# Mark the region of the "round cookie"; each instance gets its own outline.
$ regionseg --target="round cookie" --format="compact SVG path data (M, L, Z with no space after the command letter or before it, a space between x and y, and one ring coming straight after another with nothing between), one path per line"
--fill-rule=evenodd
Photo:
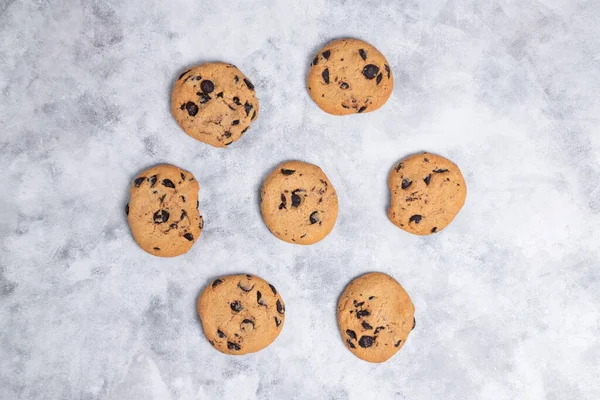
M225 354L240 355L259 351L271 344L281 332L285 318L285 305L275 287L259 277L250 275L232 275L218 278L205 288L198 301L198 311L205 335L209 341L216 349Z
M198 211L198 197L199 185L192 173L168 164L164 164L150 168L139 175L132 184L130 190L130 200L126 207L129 223L134 239L142 249L151 254L162 257L172 257L180 255L188 251L201 234L203 227L203 220Z
M322 48L313 59L308 77L308 91L314 102L325 112L335 115L346 115L356 113L365 113L377 110L389 99L393 88L393 78L389 64L385 58L376 48L365 42L354 39L342 39L332 41Z
M266 178L261 191L261 209L263 220L271 232L281 240L291 243L307 245L320 241L331 232L336 222L338 210L338 200L334 187L320 168L314 165L297 161L290 161L280 165Z
M250 127L251 122L258 117L259 106L254 87L250 80L234 65L223 63L206 63L189 69L182 73L177 80L173 89L171 107L173 116L184 131L189 135L198 140L216 147L225 147L238 140Z
M346 347L359 358L369 362L378 363L386 361L394 355L405 343L416 322L414 316L415 308L408 294L396 280L384 273L368 273L357 278L348 285L340 297L338 304L338 325Z
M398 227L408 232L418 235L426 235L438 232L445 228L456 216L464 204L466 197L466 185L460 169L452 162L440 156L427 153L423 153L408 157L397 164L390 173L388 183L391 193L391 201L387 217Z

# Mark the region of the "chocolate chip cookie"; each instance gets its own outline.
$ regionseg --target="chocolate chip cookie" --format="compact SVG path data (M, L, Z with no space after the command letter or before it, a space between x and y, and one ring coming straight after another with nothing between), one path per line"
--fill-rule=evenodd
M256 97L255 88L251 81L234 65L223 63L206 63L186 70L179 77L175 84L172 94L172 113L177 122L186 133L198 140L216 147L225 147L238 140L250 127L251 122L258 118L259 104Z
M335 115L344 115L356 113L367 113L378 109L389 99L393 88L393 77L389 64L383 55L375 48L369 44L360 40L352 39L343 39L330 42L319 51L312 61L308 79L308 90L311 97L318 106L326 112Z
M314 165L297 161L290 161L280 165L266 178L261 191L261 209L263 220L271 232L281 240L291 243L308 245L320 241L330 233L336 222L338 210L338 200L334 187L321 169Z
M460 169L452 162L440 156L427 153L424 153L408 157L397 164L390 173L388 183L391 193L391 201L387 216L395 225L408 232L418 235L426 235L438 232L445 228L456 216L464 204L466 197L466 185Z
M359 358L369 362L378 363L386 361L402 348L405 343L410 332L414 329L416 321L414 317L415 308L408 294L396 280L384 273L368 273L357 278L348 285L341 296L338 303L338 322L341 335L347 348Z
M216 349L225 354L240 355L259 351L271 344L281 332L285 318L285 305L280 295L274 286L259 277L251 275L232 275L218 278L211 282L202 293L198 301L198 311L205 335L209 341Z
M199 185L192 173L168 164L164 164L150 168L136 177L130 188L130 200L126 207L129 223L134 239L142 249L151 254L162 257L172 257L180 255L188 251L201 234L203 227L203 221L198 209L199 204L198 197Z

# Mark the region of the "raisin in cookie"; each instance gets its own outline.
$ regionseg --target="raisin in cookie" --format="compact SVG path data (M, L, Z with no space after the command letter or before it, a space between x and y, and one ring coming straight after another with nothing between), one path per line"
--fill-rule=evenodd
M385 58L377 49L365 42L354 39L343 39L332 41L322 48L313 59L308 77L308 89L311 97L318 106L326 112L335 115L344 115L356 113L365 113L376 110L382 106L390 97L393 87L393 78L389 64Z
M357 278L348 285L338 301L338 321L340 332L347 348L361 359L369 362L378 363L386 361L394 355L405 343L409 334L415 326L414 306L408 294L396 280L384 273L368 273Z
M139 175L134 181L130 189L130 200L126 207L129 223L134 239L142 249L151 254L163 257L172 257L180 255L188 251L201 234L203 227L203 220L199 213L198 206L198 198L199 184L191 173L169 164L164 164L150 168Z
M320 241L330 233L336 222L338 210L338 200L334 187L320 168L311 164L296 161L292 161L281 164L268 176L263 185L261 193L261 210L264 222L272 233L281 240L292 243L308 245Z
M175 84L172 94L172 113L177 122L186 133L198 140L216 147L225 147L238 140L250 127L251 122L258 117L259 106L254 87L250 80L234 65L223 63L207 63L199 66L192 67L181 74Z
M275 287L259 277L250 275L232 275L218 278L208 285L202 293L198 301L198 311L205 335L211 344L219 351L227 354L240 355L259 351L271 344L277 337L282 329L285 317L285 305Z
M466 197L466 185L460 169L452 162L440 156L427 153L423 153L408 157L397 164L390 173L388 182L391 193L391 202L388 212L388 217L395 225L408 232L418 235L426 235L441 231L454 219L464 204Z

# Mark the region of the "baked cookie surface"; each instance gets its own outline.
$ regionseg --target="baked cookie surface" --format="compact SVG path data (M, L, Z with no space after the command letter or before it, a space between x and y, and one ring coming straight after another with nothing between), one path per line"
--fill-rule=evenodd
M231 275L217 278L204 289L198 301L198 311L205 335L213 347L225 354L240 355L259 351L266 347L274 341L282 330L285 317L285 305L280 295L273 285L256 276L250 275Z
M264 222L272 233L281 240L291 243L308 245L319 241L326 237L332 230L336 222L338 211L338 198L333 186L323 171L315 165L297 161L290 161L280 165L266 178L261 191L261 211Z
M238 140L250 127L251 122L257 118L259 110L259 105L253 84L238 68L231 64L221 63L206 63L188 69L181 74L175 84L172 93L171 108L173 116L183 130L189 135L198 140L216 147L225 147Z
M388 218L398 227L408 232L418 235L426 235L438 232L448 226L458 213L464 204L466 197L466 184L458 166L443 157L428 153L421 153L407 158L399 162L390 172L388 183L391 194L391 200L388 212Z
M320 50L314 58L308 75L307 84L309 93L314 102L325 112L335 115L346 115L356 113L366 113L377 110L389 99L393 88L393 77L389 64L385 58L376 48L365 42L355 39L339 39L329 43Z
M126 207L126 211L131 231L135 240L142 249L151 254L162 257L173 257L189 251L200 235L203 228L203 221L198 209L199 204L198 197L199 185L192 173L170 164L163 164L151 168L143 172L135 179L130 188L130 200Z
M359 358L369 362L378 363L386 361L402 348L406 341L409 334L415 326L416 321L414 317L415 308L409 296L399 283L391 277L382 273L368 273L357 278L350 283L343 292L338 302L337 315L339 328L346 347Z

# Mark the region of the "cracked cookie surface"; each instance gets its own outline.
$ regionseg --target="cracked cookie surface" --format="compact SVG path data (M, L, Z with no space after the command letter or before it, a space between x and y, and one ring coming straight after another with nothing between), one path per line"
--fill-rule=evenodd
M339 39L329 43L320 50L312 61L307 81L308 91L314 102L325 112L335 115L345 115L357 113L366 113L377 110L389 99L393 88L393 78L390 66L386 59L376 48L365 42L355 39Z
M414 315L415 309L410 297L400 284L394 278L382 273L368 273L357 278L348 285L339 299L337 311L338 326L346 347L359 358L366 361L376 363L385 362L403 347L409 334L415 326L416 322Z
M336 222L338 211L338 198L333 186L325 174L318 166L298 161L290 161L280 165L266 178L261 191L261 211L264 222L272 233L281 240L291 243L307 245L320 241L331 232Z
M391 194L391 200L388 212L388 218L398 227L408 232L418 235L426 235L438 232L448 226L456 216L464 204L467 191L463 176L457 165L443 157L428 153L421 153L407 158L396 164L390 173L388 183Z
M198 299L198 311L205 335L213 347L224 354L240 355L260 351L272 343L282 330L285 317L285 305L280 295L275 287L257 276L241 274L219 277L211 282L204 290Z
M238 140L250 129L250 124L258 117L259 105L253 84L238 68L231 64L223 63L206 63L185 70L178 78L173 88L171 106L173 116L183 130L193 138L216 147L225 147Z
M151 168L143 172L136 177L130 188L130 200L126 207L126 211L131 231L135 240L142 249L151 254L162 257L172 257L180 255L188 251L199 237L203 228L203 221L198 209L199 204L198 197L199 185L192 173L169 164L163 164Z

